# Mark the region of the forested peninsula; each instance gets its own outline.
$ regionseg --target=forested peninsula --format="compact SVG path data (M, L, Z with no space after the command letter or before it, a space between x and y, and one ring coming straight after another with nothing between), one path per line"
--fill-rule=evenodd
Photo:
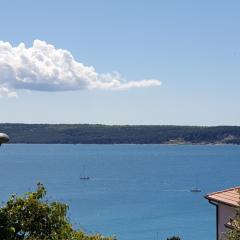
M240 144L240 126L224 126L210 127L188 126L183 126L139 125L111 125L89 124L38 124L0 123L0 132L6 132L10 137L10 143L53 144Z

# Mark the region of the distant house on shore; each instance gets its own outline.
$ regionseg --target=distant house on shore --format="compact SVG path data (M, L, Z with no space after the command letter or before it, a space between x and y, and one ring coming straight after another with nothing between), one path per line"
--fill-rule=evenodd
M236 207L239 206L239 194L240 186L236 187L217 192L214 192L207 195L204 197L210 201L208 202L216 206L216 239L219 240L225 240L226 238L226 234L225 234L230 227L231 229L231 223L235 216L236 212Z

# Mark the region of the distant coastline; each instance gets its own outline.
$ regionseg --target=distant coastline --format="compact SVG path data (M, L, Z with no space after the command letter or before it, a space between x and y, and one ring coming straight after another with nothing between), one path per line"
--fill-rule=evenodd
M203 145L212 144L240 144L240 126L221 126L211 127L187 126L141 125L143 126L135 125L111 125L89 124L33 124L11 123L0 123L0 132L6 132L10 137L10 143L48 144L178 144L176 145L185 144L199 144Z

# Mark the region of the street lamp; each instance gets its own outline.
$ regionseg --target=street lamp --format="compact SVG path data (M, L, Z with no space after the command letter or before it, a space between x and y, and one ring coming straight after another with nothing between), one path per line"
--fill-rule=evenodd
M6 143L9 141L9 136L8 135L4 133L0 133L0 147L1 145L1 144Z

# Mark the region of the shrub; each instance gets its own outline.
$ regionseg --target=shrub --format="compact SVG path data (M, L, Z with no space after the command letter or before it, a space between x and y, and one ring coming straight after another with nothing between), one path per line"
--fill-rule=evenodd
M0 228L1 240L114 240L110 237L104 237L100 234L94 235L89 235L81 231L75 230L73 228L67 217L68 205L58 202L52 202L50 203L45 199L46 191L43 185L38 183L36 192L30 192L19 198L17 195L12 195L5 205L0 208Z

